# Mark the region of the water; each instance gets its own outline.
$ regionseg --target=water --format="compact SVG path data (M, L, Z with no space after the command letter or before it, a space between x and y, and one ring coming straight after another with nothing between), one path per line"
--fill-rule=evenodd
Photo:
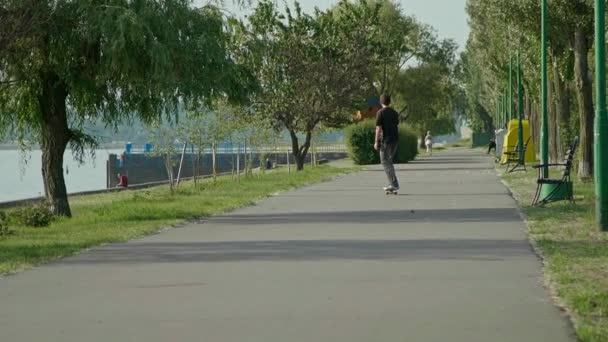
M41 172L41 150L36 150L29 152L25 166L20 166L21 152L16 150L0 150L0 202L10 201L43 196L44 190ZM101 149L96 152L96 159L87 157L84 164L80 165L74 160L70 151L66 151L64 158L64 174L68 193L106 189L106 163L109 154L121 154L124 149ZM344 143L327 143L316 147L319 152L342 152L346 150ZM273 152L287 153L288 144L279 148L272 146L264 147L255 151L263 150L268 153ZM218 148L218 153L230 153L238 151L233 147ZM239 152L244 153L244 149L242 145ZM210 149L204 153L212 153Z
M41 172L41 150L35 150L28 153L27 164L20 166L22 156L20 151L12 150L0 150L0 202L10 201L35 197L43 196L44 190ZM106 163L109 154L120 154L123 150L97 150L95 159L87 157L84 164L80 165L74 160L70 151L66 151L64 158L64 174L68 193L106 189Z

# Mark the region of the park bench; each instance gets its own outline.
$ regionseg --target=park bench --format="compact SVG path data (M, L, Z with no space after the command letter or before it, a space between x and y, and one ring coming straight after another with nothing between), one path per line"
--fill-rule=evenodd
M570 202L574 202L573 188L572 186L571 175L572 167L574 163L574 156L579 143L579 138L575 137L567 152L563 163L534 165L534 168L538 170L537 185L536 193L532 205L537 206L542 205L561 200L569 200ZM547 167L559 167L563 168L561 178L558 179L554 178L544 178L543 169Z
M523 171L527 171L526 167L525 158L526 152L529 144L533 136L530 136L527 140L524 146L523 151L523 156L524 157L520 158L519 153L519 144L515 146L507 146L507 151L503 153L506 157L506 163L507 167L506 168L509 173L516 171L518 167L523 167ZM514 148L515 150L509 151L508 150ZM512 164L516 164L512 168L511 167Z

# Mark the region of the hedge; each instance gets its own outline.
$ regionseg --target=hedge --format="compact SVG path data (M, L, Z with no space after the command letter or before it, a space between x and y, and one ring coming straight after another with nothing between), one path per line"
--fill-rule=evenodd
M369 119L358 123L351 125L346 128L346 138L349 155L356 164L363 165L380 164L379 153L374 150L375 127L375 119ZM395 163L406 163L414 159L418 153L418 138L415 133L402 123L399 127L399 145L395 159Z

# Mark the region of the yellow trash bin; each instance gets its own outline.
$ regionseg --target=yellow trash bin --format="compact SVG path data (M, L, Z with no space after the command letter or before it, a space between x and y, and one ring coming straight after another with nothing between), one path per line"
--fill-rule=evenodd
M502 165L507 162L507 157L504 153L517 151L518 140L519 124L519 120L510 120L508 128L509 126L508 132L505 136L504 140L503 154L501 160ZM526 164L536 162L536 154L535 150L534 139L531 139L531 132L530 125L528 120L523 120L522 123L523 128L523 132L524 144L529 140L525 154L525 160Z

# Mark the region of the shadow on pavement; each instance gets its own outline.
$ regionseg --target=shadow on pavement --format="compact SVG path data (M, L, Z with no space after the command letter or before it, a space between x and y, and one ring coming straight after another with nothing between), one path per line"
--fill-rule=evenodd
M479 164L486 163L489 161L485 159L482 160L478 159L452 159L454 158L446 159L436 159L424 158L422 159L417 159L411 162L413 164Z
M454 197L463 196L509 196L509 192L484 192L474 193L476 192L468 193L415 193L409 192L407 188L402 186L401 190L399 192L400 195L409 196L436 196L445 197L450 196ZM373 191L379 193L385 192L381 188L376 186L377 187L366 187L343 189L344 188L324 189L307 189L297 194L292 195L286 194L280 195L283 197L297 197L302 196L302 193L315 193L319 192L334 193L346 193L353 192L357 193L369 191ZM408 182L401 182L401 184L405 184ZM411 184L419 184L414 182Z
M211 222L220 225L269 225L278 224L341 223L379 224L401 222L432 222L451 223L474 222L522 222L518 212L513 208L468 208L466 209L448 209L402 210L339 211L283 213L269 214L237 214L214 217Z
M312 261L332 259L412 261L435 260L461 260L494 261L529 259L533 256L530 245L526 241L510 240L457 240L324 240L290 241L245 241L223 242L135 243L113 245L92 250L77 257L66 259L58 265L65 264L105 264L219 262L258 261Z
M495 170L493 168L488 166L464 167L449 167L441 168L425 167L421 164L415 165L417 164L400 164L396 166L395 171L398 172L421 171L425 172L434 171L473 171L478 170L491 171ZM384 172L384 169L368 169L361 171L362 173L369 172ZM414 167L403 168L402 165L410 165L414 166ZM415 167L415 166L419 166L420 167Z

